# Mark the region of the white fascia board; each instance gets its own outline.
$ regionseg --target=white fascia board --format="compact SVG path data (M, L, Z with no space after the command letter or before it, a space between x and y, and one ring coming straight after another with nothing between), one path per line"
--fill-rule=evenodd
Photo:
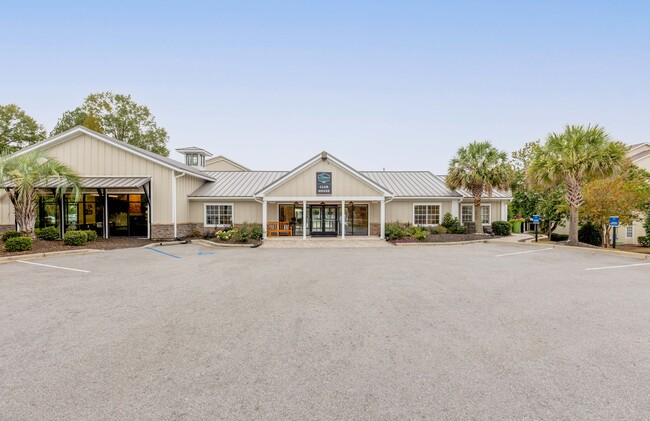
M216 181L207 175L203 176L195 173L190 173L186 170L182 168L173 166L163 161L157 160L151 157L126 147L120 144L121 141L115 140L107 136L102 136L92 131L80 126L78 126L67 131L38 143L26 147L14 153L13 156L18 156L29 152L60 143L71 138L80 133L85 134L99 140L109 143L113 146L147 160L172 170L174 171L185 172L189 175L209 181Z
M300 202L304 201L313 202L339 202L343 200L348 201L362 202L365 201L380 201L386 198L383 196L312 196L308 197L295 196L281 197L259 197L268 202L293 202L297 201Z

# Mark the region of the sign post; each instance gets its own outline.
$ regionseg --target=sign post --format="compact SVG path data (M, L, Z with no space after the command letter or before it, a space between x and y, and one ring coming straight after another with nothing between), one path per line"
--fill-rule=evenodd
M533 215L532 218L532 222L535 228L535 241L537 244L538 240L538 228L541 221L541 219L539 215Z
M610 216L609 223L610 227L614 228L613 229L613 233L612 244L613 248L616 248L616 238L617 228L619 225L619 216Z

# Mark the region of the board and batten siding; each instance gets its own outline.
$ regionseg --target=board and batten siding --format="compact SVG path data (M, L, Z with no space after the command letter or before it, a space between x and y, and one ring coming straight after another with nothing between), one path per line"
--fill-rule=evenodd
M191 222L194 223L204 225L205 220L204 207L206 203L210 203L233 204L233 214L234 218L233 223L237 225L245 222L262 224L262 204L253 200L213 199L215 200L195 201L191 201L189 206L190 208Z
M206 160L204 170L207 171L236 171L240 172L245 170L240 167L234 165L227 160L219 159L211 160Z
M295 197L297 201L302 197L316 197L316 172L332 172L332 195L317 195L327 201L327 197L337 197L352 196L356 197L365 196L374 197L381 196L382 193L329 160L323 161L321 160L316 163L295 176L276 187L265 195L267 199L273 200L273 197Z
M187 197L205 183L205 180L192 176L186 173L184 176L176 178L177 202L177 221L179 224L190 223L201 223L202 218L195 220L193 215L191 212L191 204ZM180 172L175 175L180 175ZM170 203L171 201L171 195L170 197Z
M386 222L390 222L413 223L413 207L417 204L441 204L441 212L440 216L441 222L444 214L448 212L451 213L452 202L447 199L443 200L437 200L433 197L432 199L420 200L402 200L396 199L386 204Z
M14 225L15 223L14 213L13 206L6 191L2 190L0 193L0 225Z
M172 170L163 166L85 134L80 135L48 148L45 154L69 165L83 176L144 176L151 177L152 189L153 212L152 224L172 224ZM188 183L187 191L192 188L188 185L195 183L187 180L197 178L186 175L178 180L180 186ZM177 198L179 204L187 201L187 193L183 195L177 191ZM182 212L186 213L184 205L177 208L177 220L181 221Z

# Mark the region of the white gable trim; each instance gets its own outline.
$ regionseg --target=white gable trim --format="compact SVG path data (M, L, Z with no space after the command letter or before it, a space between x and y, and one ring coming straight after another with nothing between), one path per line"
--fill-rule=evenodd
M189 175L209 181L215 180L207 175L201 175L193 171L191 172L181 166L176 166L162 160L157 159L130 148L124 146L122 141L120 141L81 126L77 126L69 130L24 148L14 153L13 156L18 156L36 150L53 146L71 139L80 134L84 134L109 144L119 149L123 150L139 157L175 171L185 172Z
M295 177L316 164L321 160L323 160L323 155L328 160L359 180L380 192L385 197L393 197L393 194L381 186L351 167L326 152L323 152L315 156L265 187L261 191L256 192L254 196L263 198L270 191L289 181Z

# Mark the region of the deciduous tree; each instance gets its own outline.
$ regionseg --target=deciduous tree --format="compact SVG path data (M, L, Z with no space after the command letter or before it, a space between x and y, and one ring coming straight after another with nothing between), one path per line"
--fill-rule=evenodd
M96 131L133 145L165 156L170 155L167 147L168 135L166 130L158 126L153 115L148 108L133 101L130 95L114 94L110 92L102 92L88 95L82 105L73 110L64 112L51 134L56 135L78 125L82 125Z
M46 137L46 132L43 126L39 124L31 117L24 112L21 108L14 104L0 105L0 154L7 154L12 153L24 147L42 140Z

